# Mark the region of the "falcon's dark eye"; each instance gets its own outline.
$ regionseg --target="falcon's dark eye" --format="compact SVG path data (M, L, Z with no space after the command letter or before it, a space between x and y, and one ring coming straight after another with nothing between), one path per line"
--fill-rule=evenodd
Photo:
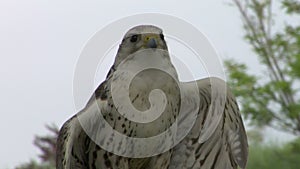
M130 39L131 42L133 43L137 41L138 37L138 35L132 35Z
M163 41L164 39L164 35L162 34L160 34L160 37Z

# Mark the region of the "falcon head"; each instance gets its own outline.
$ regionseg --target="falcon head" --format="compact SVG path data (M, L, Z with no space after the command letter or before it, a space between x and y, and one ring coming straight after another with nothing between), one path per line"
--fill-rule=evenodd
M127 33L126 33L119 47L118 53L115 62L115 66L117 65L128 56L140 50L147 49L155 49L168 50L164 37L162 30L162 29L152 25L142 25L131 28Z

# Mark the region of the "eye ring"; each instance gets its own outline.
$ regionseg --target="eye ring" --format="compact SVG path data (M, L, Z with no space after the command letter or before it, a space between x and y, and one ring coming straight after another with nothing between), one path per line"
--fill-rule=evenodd
M163 41L164 40L164 36L161 32L160 37Z
M130 43L131 42L133 43L137 41L138 37L138 35L132 35L130 39Z

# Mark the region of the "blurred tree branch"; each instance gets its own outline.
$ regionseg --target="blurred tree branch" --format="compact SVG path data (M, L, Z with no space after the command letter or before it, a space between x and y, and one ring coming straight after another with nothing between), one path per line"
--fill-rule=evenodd
M56 141L58 136L59 130L57 126L55 125L46 125L47 130L49 130L51 134L50 135L42 136L35 136L34 143L34 145L38 147L41 151L41 153L39 156L41 159L42 163L39 163L35 161L31 160L30 162L22 164L16 167L16 169L55 169L56 149Z
M300 135L300 97L299 99L300 90L299 86L300 82L300 24L285 24L283 30L276 30L274 25L277 20L275 20L276 16L273 12L273 0L233 0L233 3L237 8L241 15L245 32L245 39L251 46L258 58L260 62L265 68L265 77L261 77L247 73L247 65L231 60L226 60L225 64L229 74L229 80L235 88L233 89L241 104L241 108L246 118L250 119L253 124L262 125L267 125L277 129ZM287 17L292 15L299 18L300 10L300 2L293 0L281 0L281 9Z

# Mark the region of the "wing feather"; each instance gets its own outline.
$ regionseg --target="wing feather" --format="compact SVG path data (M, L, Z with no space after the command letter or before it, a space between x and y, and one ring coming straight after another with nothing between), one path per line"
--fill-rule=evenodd
M245 169L248 155L248 147L247 138L242 120L236 100L231 91L223 80L216 78L208 78L196 81L198 86L200 100L199 111L196 121L191 131L183 141L174 148L174 152L171 160L170 167L175 169L179 166L184 169L188 168L199 169L235 169L239 166ZM182 89L186 96L189 96L188 92L194 92L191 88L193 82L182 83ZM188 114L190 110L181 113Z
M86 164L87 160L86 151L86 147L88 144L89 138L85 133L82 128L78 120L77 115L74 115L74 116L64 123L59 133L57 141L57 151L56 168L59 169L80 169L87 168L88 164Z

